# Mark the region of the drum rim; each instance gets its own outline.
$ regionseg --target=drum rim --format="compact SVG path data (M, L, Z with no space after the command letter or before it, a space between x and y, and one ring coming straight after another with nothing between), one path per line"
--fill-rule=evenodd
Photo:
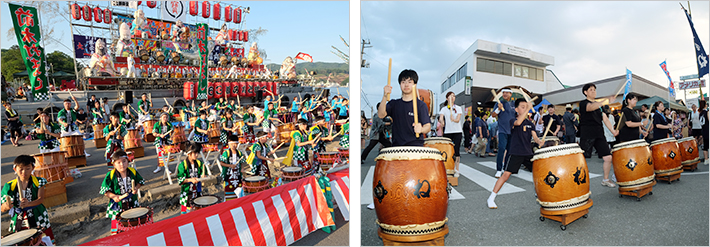
M669 142L676 142L676 139L673 137L668 137L670 138L665 138L657 140L651 142L650 146L652 146L662 144Z
M541 148L536 150L533 157L530 161L536 161L536 160L548 158L556 156L558 155L554 155L568 150L572 152L564 155L578 154L584 152L577 143L572 143L570 144L565 144L547 147Z
M121 212L119 216L124 219L134 219L139 218L145 215L150 212L150 208L146 207L135 207L137 208L132 208ZM131 212L143 212L142 214L132 217L124 217L124 213L128 213Z
M265 178L267 177L261 176L260 176L256 175L258 176L253 176L245 178L244 179L245 181L252 182L259 182L267 179ZM261 178L258 180L254 180L249 178Z
M695 138L693 137L687 137L679 139L676 141L679 143L687 141L695 140Z
M193 198L193 202L194 204L203 205L211 205L216 203L219 202L219 197L211 195L204 195L206 196L201 196L194 199ZM210 201L208 202L201 202L197 200L203 199L205 200L210 199Z
M283 166L282 171L287 172L294 172L303 171L303 168L302 167L298 167L291 166L287 167L284 167Z
M619 150L629 148L643 147L643 146L647 147L650 145L643 139L638 139L640 140L635 140L619 143L613 146L611 153L612 151L612 153ZM641 144L645 144L646 145L641 145Z
M542 140L546 142L547 141L552 141L557 140L559 142L560 139L558 137L554 136L547 136L543 139L544 138L539 138ZM534 143L535 143L535 142L534 138L531 138L531 142Z
M413 160L408 157L402 157L410 154L414 153L423 155L424 158L419 157L418 161L419 160L430 159L439 160L443 161L444 159L439 150L434 148L429 147L411 146L399 146L395 147L383 148L380 153L375 159L375 161L384 160Z
M8 245L14 245L28 240L32 237L42 232L38 229L34 228L29 228L31 229L25 229L8 235L3 237L2 240L2 244L3 246ZM26 233L32 233L28 235L22 235ZM20 238L20 237L24 237L25 238Z
M39 156L46 156L47 154L62 153L67 153L67 151L61 150L59 151L50 152L40 153L33 154L30 156L34 157Z
M447 144L453 144L453 140L452 142L451 138L443 137L428 137L430 138L425 138L424 141L425 144L430 143L434 144L443 142Z

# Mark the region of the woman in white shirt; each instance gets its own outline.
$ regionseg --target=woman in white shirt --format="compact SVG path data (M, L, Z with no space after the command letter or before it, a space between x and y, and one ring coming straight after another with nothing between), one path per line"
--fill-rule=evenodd
M689 122L692 127L690 131L690 135L694 137L699 145L700 141L700 137L702 136L702 125L700 122L700 112L695 104L692 104L692 111L689 116L690 120Z
M455 100L455 93L449 91L446 95L447 100L444 107L439 111L439 122L444 123L444 137L450 138L454 144L454 153L453 157L455 161L455 166L454 168L455 172L454 176L458 176L459 170L460 152L459 150L461 145L463 131L462 128L462 116L463 111L461 107L454 104Z

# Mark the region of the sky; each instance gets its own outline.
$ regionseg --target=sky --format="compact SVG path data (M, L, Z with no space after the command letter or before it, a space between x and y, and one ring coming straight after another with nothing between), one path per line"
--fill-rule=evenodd
M233 7L239 6L250 7L250 14L243 16L244 29L268 29L267 33L259 37L258 48L265 50L268 56L264 63L281 63L288 56L294 57L300 52L310 54L316 62L343 62L340 58L331 53L333 45L344 52L348 52L347 46L341 41L340 36L349 41L348 1L237 1L239 2L221 2L223 12L225 6L233 3ZM12 23L7 2L1 2L0 7L0 37L0 48L5 49L18 43L14 37L10 40L5 37L8 30L12 27ZM71 44L71 34L68 21L57 18L56 23L64 31L55 31L64 44ZM73 52L62 46L56 45L45 48L48 53L59 50L68 54ZM141 6L148 17L157 17L157 10L148 8L144 1ZM196 19L201 22L207 20L198 15L198 17L188 16L187 23L194 24ZM102 8L106 8L110 2L104 1L90 2L90 6L98 5ZM221 26L222 20L219 24L211 17L208 24L212 27ZM109 35L96 30L95 35ZM231 23L230 28L236 28L236 24ZM82 20L75 23L89 23ZM82 7L85 2L78 2ZM122 7L117 7L122 10L128 8ZM211 5L217 1L210 1Z
M374 107L382 98L382 91L387 79L388 59L392 58L393 99L401 97L401 92L396 85L398 73L405 69L414 69L419 75L418 88L430 89L438 94L444 71L469 47L478 39L507 44L554 56L554 66L549 66L563 84L572 86L617 76L624 75L626 67L635 74L667 88L668 80L658 64L666 60L670 74L675 82L682 75L697 74L693 37L686 17L678 1L628 2L508 2L468 2L464 1L444 2L384 2L362 1L361 6L361 38L370 41L372 48L365 48L364 59L370 63L370 68L361 68L362 85L361 108L370 116L370 108L365 99ZM710 51L709 35L710 27L709 14L710 9L709 2L691 2L690 6L695 28L706 51ZM688 2L680 1L686 8Z

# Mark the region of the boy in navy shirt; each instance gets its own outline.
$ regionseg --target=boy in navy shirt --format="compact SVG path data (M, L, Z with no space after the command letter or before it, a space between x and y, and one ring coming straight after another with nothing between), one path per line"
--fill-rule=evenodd
M413 105L414 95L414 90L418 81L418 75L414 70L402 70L398 78L399 83L402 93L402 98L387 102L388 96L392 90L392 86L385 86L382 100L378 109L378 116L383 119L389 115L392 119L392 142L393 146L423 146L426 135L431 130L431 126L427 106L422 100L416 99L418 111L418 123L414 123ZM415 134L419 134L418 139Z
M531 121L527 119L527 113L531 108L532 104L528 103L523 99L517 99L515 102L515 111L517 114L516 118L510 120L510 125L512 128L510 139L510 147L508 150L511 156L508 162L504 167L505 172L502 175L497 181L490 196L487 201L488 207L492 209L498 208L494 201L498 191L500 190L511 174L517 174L521 164L525 163L526 166L531 167L532 165L531 158L533 157L532 146L530 140L532 137L538 145L542 146L545 143L536 136L535 131L535 126Z

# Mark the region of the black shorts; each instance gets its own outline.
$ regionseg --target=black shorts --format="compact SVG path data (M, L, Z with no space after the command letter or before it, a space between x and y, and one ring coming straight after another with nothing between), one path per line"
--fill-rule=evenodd
M21 126L11 126L13 127L9 127L9 131L11 135L11 138L14 138L22 136L22 131Z
M599 137L594 139L581 139L579 144L581 149L584 151L584 156L587 158L591 157L592 153L592 148L596 149L599 156L603 157L611 154L610 150L609 145L604 137Z
M454 152L453 157L460 157L460 147L462 135L462 133L451 133L449 134L444 134L444 137L450 138L454 145Z
M700 137L702 134L702 129L692 129L691 136L696 137Z
M513 174L517 174L522 164L525 164L527 168L528 167L532 167L532 163L531 159L534 157L531 155L523 156L515 155L511 155L509 160L503 169Z

